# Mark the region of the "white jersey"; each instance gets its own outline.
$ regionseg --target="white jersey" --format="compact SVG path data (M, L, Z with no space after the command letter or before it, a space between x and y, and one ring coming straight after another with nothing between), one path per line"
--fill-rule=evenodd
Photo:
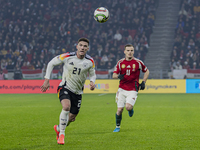
M85 58L81 59L78 58L76 54L76 52L72 52L68 53L65 53L57 56L52 59L48 64L46 72L45 78L49 79L54 66L64 63L63 68L62 80L59 86L63 86L66 82L66 84L65 88L69 89L71 91L76 94L82 94L85 81L87 79L88 73L89 75L90 81L93 81L95 84L96 76L95 71L94 67L95 67L94 61L90 56L86 54Z

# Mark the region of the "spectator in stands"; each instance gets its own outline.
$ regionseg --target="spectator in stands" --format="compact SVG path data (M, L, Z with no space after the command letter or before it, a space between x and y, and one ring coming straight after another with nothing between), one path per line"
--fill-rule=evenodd
M108 58L106 54L103 54L102 59L101 57L101 61L105 63L105 65L108 61Z
M2 70L6 69L7 65L7 63L5 59L2 59L1 62L1 68Z
M185 61L183 67L183 69L189 69L190 67L187 61Z
M179 12L179 15L185 15L186 16L187 15L187 11L185 10L185 6L186 5L182 4L181 9Z
M193 62L198 62L199 60L199 52L197 50L195 53L194 51L192 58Z
M191 30L191 26L190 28L189 23L185 23L187 24L183 27L183 32L185 33L189 33Z
M171 59L177 60L177 55L178 57L177 53L177 50L175 46L174 49L171 54Z
M11 61L13 60L9 60L8 65L7 64L6 68L8 71L9 72L13 72L14 68L14 62Z
M193 50L195 46L195 43L193 39L191 38L189 41L188 46L190 46Z
M100 57L102 57L103 53L102 55L103 52L103 48L102 45L98 44L97 47L97 55Z
M183 50L185 53L187 46L186 48L185 42L181 42L181 44L179 48L181 49L179 50Z
M102 61L101 60L99 67L98 68L102 70L106 69L106 63Z
M42 69L43 67L43 66L40 61L41 60L37 60L37 62L35 66L35 69Z
M5 55L7 54L7 51L5 47L2 49L0 54L4 56Z
M122 39L122 35L120 34L119 30L117 30L113 38L118 41L120 41Z
M23 64L24 60L21 55L20 55L17 60L16 64L21 68Z
M183 20L180 18L177 24L176 28L182 27L183 28L185 24Z
M22 67L21 68L22 70L26 70L29 69L29 65L28 67L29 62L24 61Z
M200 69L200 62L198 62L197 67L197 69Z
M192 63L193 65L192 59L188 57L186 57L186 60L190 68L192 68Z
M107 64L107 68L105 68L109 70L114 68L113 67L113 66L111 62L109 61Z
M14 79L19 80L21 80L23 78L21 68L20 70L19 66L16 66L16 69L14 71Z
M3 70L0 70L0 80L4 80L5 78L5 73L4 75Z
M190 51L186 54L186 57L192 59L193 55L192 50L188 50Z
M182 60L181 61L182 63L185 59L184 49L183 51L182 49L178 55L178 59Z
M155 17L153 13L150 12L147 19L150 21L152 26L154 26Z
M96 59L95 63L95 67L96 71L98 69L100 68L98 68L100 64L100 60L98 55L97 54L93 57L94 59L95 61Z
M195 70L196 68L197 70L197 63L195 62L193 62L193 67L191 68Z
M176 65L175 69L180 70L182 69L182 66L179 61L176 63Z
M200 10L199 1L196 1L195 6L193 8L194 13L196 14L200 12Z
M176 63L174 59L175 58L172 58L170 64L169 62L170 69L171 71L176 68Z
M133 43L133 39L131 35L129 35L127 39L128 44L129 43Z

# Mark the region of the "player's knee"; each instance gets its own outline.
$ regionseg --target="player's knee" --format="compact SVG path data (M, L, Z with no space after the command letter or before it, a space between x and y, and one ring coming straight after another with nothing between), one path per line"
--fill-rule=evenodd
M68 105L61 105L63 106L63 110L68 111L70 110L70 106Z
M126 105L126 110L129 111L133 109L133 106L129 105L127 107Z

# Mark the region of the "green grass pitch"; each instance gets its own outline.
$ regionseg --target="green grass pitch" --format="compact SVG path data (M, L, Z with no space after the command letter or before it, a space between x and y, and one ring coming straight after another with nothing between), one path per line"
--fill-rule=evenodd
M128 117L128 112L124 110L122 119L121 130L119 133L113 133L115 126L115 114L117 109L115 101L115 94L83 94L83 99L80 112L76 119L77 120L69 125L66 129L65 145L57 145L56 138L53 128L54 124L58 124L58 120L61 110L61 106L56 94L1 94L0 97L0 147L1 150L64 150L68 149L75 150L148 150L152 149L157 150L194 150L200 149L200 98L199 94L139 94L137 101L134 107L135 112L132 118Z

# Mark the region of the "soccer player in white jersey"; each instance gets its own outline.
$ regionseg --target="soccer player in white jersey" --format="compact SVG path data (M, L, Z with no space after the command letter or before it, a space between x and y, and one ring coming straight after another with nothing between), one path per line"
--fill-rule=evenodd
M139 88L140 87L141 91L145 89L145 83L149 75L149 71L142 61L134 57L134 49L133 45L129 44L128 44L126 45L125 46L125 51L124 49L125 58L119 60L117 64L113 73L113 78L115 79L119 78L120 82L118 91L116 95L117 106L116 121L116 127L114 131L112 132L119 132L120 130L120 126L122 118L122 113L125 106L128 112L130 117L132 117L134 112L133 107L136 101ZM143 82L139 85L139 81L140 71L144 72Z
M89 40L85 38L80 38L76 47L78 51L69 53L69 52L60 55L53 58L48 64L45 77L45 81L41 87L41 91L44 92L48 89L50 85L49 81L51 72L52 72L54 66L64 63L63 68L62 80L59 85L58 88L58 95L62 106L62 110L60 114L59 121L59 125L54 125L54 129L56 133L57 141L58 144L64 144L65 130L66 126L71 122L75 121L76 116L78 115L81 104L82 97L84 84L86 79L89 73L90 83L90 90L94 90L95 88L95 84L96 76L94 67L95 67L94 61L90 56L86 54L89 48Z

